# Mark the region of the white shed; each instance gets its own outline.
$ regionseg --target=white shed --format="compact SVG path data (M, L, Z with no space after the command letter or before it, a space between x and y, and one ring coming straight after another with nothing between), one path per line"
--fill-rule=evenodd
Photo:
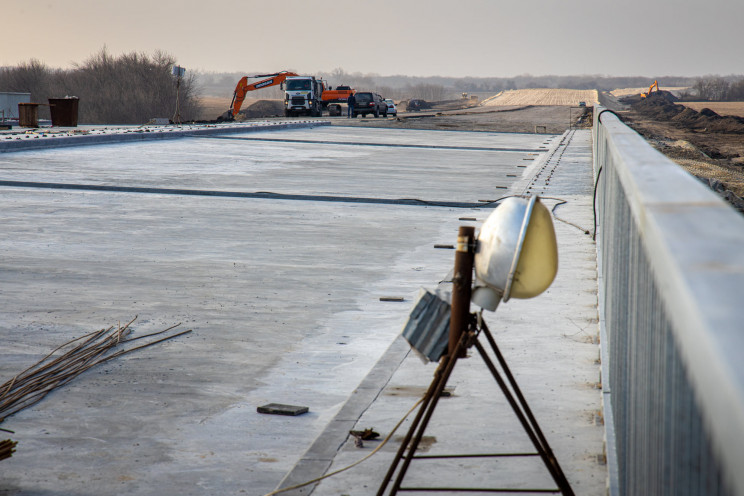
M19 115L18 106L19 103L31 103L31 93L0 92L0 120L9 119L18 119Z

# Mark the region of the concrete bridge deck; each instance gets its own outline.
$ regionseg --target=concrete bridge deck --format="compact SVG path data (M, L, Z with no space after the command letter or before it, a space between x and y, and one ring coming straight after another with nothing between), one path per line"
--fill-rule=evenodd
M349 427L372 427L384 437L430 383L434 365L422 366L398 337L420 287L435 287L452 267L454 251L434 248L434 244L455 244L458 225L480 225L501 197L528 192L540 194L555 212L560 255L559 275L549 291L533 300L512 300L486 318L576 494L604 494L606 470L597 459L602 452L597 334L596 254L593 241L591 139L589 131L574 131L562 136L347 128L334 126L79 147L0 154L0 206L4 235L0 241L0 380L5 381L65 341L136 316L135 335L160 330L182 321L192 334L121 358L87 372L34 407L8 418L2 425L19 444L12 458L0 462L0 495L263 494L353 462L376 447L369 441L362 450L346 439ZM475 356L460 363L451 384L453 396L442 402L427 435L428 454L523 449L529 444L486 370ZM463 477L467 486L551 487L547 472L539 463L500 462L455 464L450 475L440 462L410 471L412 480ZM312 494L375 494L396 449L394 441L364 464L320 483ZM256 408L269 402L309 406L309 413L295 417L257 414Z

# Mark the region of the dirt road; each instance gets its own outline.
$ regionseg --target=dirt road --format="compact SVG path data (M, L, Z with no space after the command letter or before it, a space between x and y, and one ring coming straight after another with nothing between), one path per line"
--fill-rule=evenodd
M482 106L472 107L466 102L448 101L434 104L432 109L418 112L406 112L403 104L398 110L398 116L385 118L363 117L348 120L345 116L337 117L330 117L324 114L323 119L330 119L334 125L378 127L389 127L405 129L435 129L454 130L557 134L562 133L570 126L574 126L586 110L566 105L538 105L530 104ZM275 118L281 116L281 101L269 100L247 100L243 107L241 118ZM204 109L202 119L214 119L229 107L229 99L205 99L202 103Z
M528 106L479 107L454 110L440 110L435 107L432 111L412 112L400 112L397 118L377 119L371 117L351 119L342 118L333 118L332 123L336 125L387 127L406 129L434 129L526 133L542 133L557 134L562 133L572 125L576 125L583 111L579 109L561 106Z

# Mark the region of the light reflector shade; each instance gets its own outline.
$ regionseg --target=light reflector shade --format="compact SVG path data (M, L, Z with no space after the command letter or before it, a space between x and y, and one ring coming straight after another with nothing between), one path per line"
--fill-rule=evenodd
M508 197L491 214L480 230L474 263L476 279L476 289L473 300L478 305L490 310L494 310L500 299L507 301L511 298L531 298L540 294L548 288L557 274L558 262L557 243L550 212L536 197Z

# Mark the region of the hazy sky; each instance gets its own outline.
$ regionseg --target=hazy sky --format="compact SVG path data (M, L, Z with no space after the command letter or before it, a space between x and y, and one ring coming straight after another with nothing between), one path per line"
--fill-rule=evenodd
M0 45L0 67L37 58L51 67L69 67L105 47L113 54L166 51L187 69L227 72L270 72L289 69L308 74L342 68L348 72L429 76L489 76L593 74L659 76L667 75L744 74L744 0L446 0L105 0L0 0L0 16L3 36Z

